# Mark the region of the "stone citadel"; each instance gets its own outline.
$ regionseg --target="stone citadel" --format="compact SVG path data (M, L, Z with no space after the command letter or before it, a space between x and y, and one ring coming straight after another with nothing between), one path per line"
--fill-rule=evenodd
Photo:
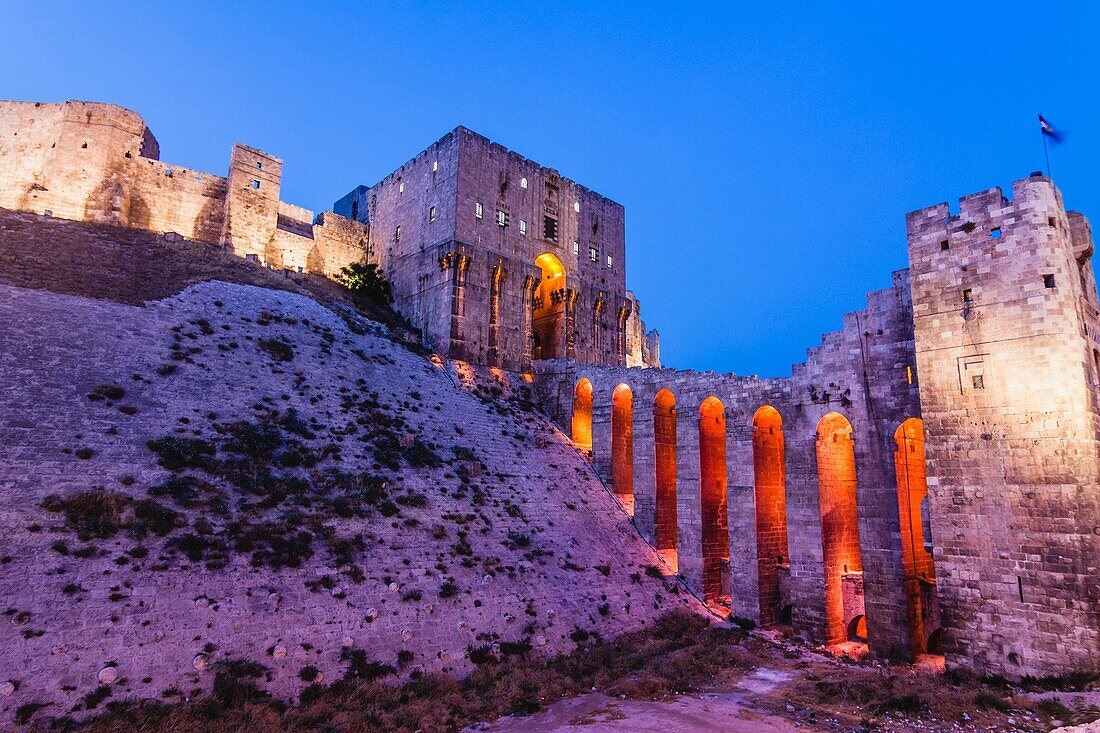
M138 114L108 104L0 102L0 208L165 233L218 246L270 269L331 275L354 262L377 262L393 284L396 308L421 330L425 343L448 359L527 375L542 406L572 438L633 519L637 530L710 606L765 626L784 625L812 643L864 645L881 658L908 660L924 654L943 654L948 667L1010 677L1055 675L1100 668L1100 321L1089 224L1080 213L1065 210L1059 190L1040 173L1015 182L1010 198L995 188L906 215L910 266L812 350L788 379L689 372L661 367L657 334L645 330L637 300L627 288L623 207L460 126L372 187L358 186L320 215L278 200L282 162L267 153L236 144L225 177L162 163L157 141Z

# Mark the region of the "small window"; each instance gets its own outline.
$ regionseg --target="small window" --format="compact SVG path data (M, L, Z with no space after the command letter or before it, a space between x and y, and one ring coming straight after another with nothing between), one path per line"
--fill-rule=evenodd
M432 205L429 210L429 221L431 222L435 221L436 217L436 213L437 211L436 206Z
M257 161L256 164L256 168L258 169L262 169L263 165L262 161Z
M403 193L405 189L405 185L404 182L400 182L399 185L399 193Z
M260 181L255 179L251 181L251 188L257 191L260 187Z
M574 202L573 207L575 212L578 213L580 212L580 203L578 202Z
M610 270L613 266L613 260L612 255L608 255L607 258L607 266Z
M527 235L527 224L525 220L521 219L519 222L519 230L521 235Z
M950 244L948 240L942 240L940 244L941 250L941 251L945 251L949 250L950 246Z
M973 296L972 289L968 288L962 291L962 298L964 303L969 303L973 302Z
M598 249L594 246L590 246L589 251L589 258L591 262L598 262Z
M528 187L528 182L527 178L523 177L522 179L521 177L520 185L521 189L527 189Z
M1055 278L1054 274L1044 274L1043 279L1045 288L1052 289L1056 287Z
M401 235L401 225L397 225L395 229L395 241L400 241Z
M976 374L972 376L972 380L973 388L977 390L984 390L984 375L980 374Z
M439 164L437 160L433 161L432 170L433 172L437 172L439 168Z
M483 218L483 204L480 202L476 202L475 207L475 216L478 220Z
M551 241L557 241L558 235L557 230L558 224L557 220L549 216L544 216L544 238Z
M1048 217L1048 226L1052 228L1055 228L1057 224L1056 219L1053 217Z
M574 241L573 244L573 254L579 256L580 246L578 241Z
M173 176L173 172L171 167L167 167L165 170L165 176L167 177L171 177Z
M499 226L503 227L507 226L507 214L501 210L497 210L496 215L496 221Z
M993 239L1000 239L1002 236L1002 231L1000 227L997 227L990 230L990 237Z

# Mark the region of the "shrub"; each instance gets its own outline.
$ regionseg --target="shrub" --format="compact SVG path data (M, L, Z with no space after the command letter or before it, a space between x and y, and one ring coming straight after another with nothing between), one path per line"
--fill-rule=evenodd
M91 538L108 538L117 533L123 525L122 516L123 510L128 500L126 496L108 491L102 488L97 488L93 490L73 493L64 498L54 495L47 497L40 506L48 511L64 513L66 527L76 532L81 539L86 541Z
M288 362L293 360L294 354L292 346L284 340L277 338L271 338L269 339L261 339L256 343L260 349L268 353L275 360L281 362Z
M369 304L387 306L392 303L391 285L375 263L354 263L341 269L334 279L349 290L354 302L359 305L365 305Z
M125 394L124 389L115 384L101 384L94 388L87 396L90 401L100 401L105 399L110 400L117 400L122 398Z
M185 468L200 468L208 470L212 469L214 465L215 448L212 444L206 441L194 438L185 438L173 436L166 436L156 440L150 440L147 444L148 448L158 455L160 465L169 470L181 470Z

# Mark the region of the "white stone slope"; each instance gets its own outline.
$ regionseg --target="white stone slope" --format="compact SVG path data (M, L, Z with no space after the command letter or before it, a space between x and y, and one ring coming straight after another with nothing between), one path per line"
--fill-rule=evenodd
M247 286L207 281L166 300L137 307L0 285L0 612L0 727L24 704L49 703L39 714L83 713L85 694L109 684L112 699L188 695L209 683L220 659L250 659L266 665L268 688L292 698L311 680L333 681L344 673L351 647L406 674L413 669L465 671L467 648L522 641L549 654L572 649L578 628L609 636L636 628L674 607L701 610L696 601L656 575L657 559L578 454L545 418L457 386L443 368L390 342L372 325L358 335L334 312L301 295ZM304 447L323 458L314 467L284 470L305 477L322 470L386 477L387 497L414 497L389 517L370 507L363 515L325 520L329 538L361 539L350 563L339 564L314 530L313 555L296 567L253 566L247 549L228 552L228 565L191 560L168 543L183 534L222 533L225 518L196 527L197 512L162 494L153 500L177 513L177 525L167 536L135 536L129 528L81 541L61 513L41 506L49 495L68 497L98 487L142 501L170 476L146 442L166 436L224 439L213 427L275 413L285 416L291 407L310 428ZM352 404L373 392L381 410L407 422L395 431L403 451L415 434L446 462L436 468L402 466L395 476L378 467ZM219 485L230 518L242 499L200 468L177 472ZM258 346L262 339L290 344L293 357L284 362ZM103 385L121 386L124 394L94 401L87 396Z

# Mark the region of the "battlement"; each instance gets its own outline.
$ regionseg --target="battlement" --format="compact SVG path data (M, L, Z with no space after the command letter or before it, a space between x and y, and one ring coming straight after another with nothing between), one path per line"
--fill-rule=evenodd
M90 221L178 234L188 239L219 244L268 267L333 274L346 264L365 259L368 230L362 225L315 227L313 212L279 200L283 161L275 156L240 142L233 146L227 175L223 177L160 161L159 144L139 113L111 104L75 101L56 103L0 101L0 208L44 214L77 221Z

